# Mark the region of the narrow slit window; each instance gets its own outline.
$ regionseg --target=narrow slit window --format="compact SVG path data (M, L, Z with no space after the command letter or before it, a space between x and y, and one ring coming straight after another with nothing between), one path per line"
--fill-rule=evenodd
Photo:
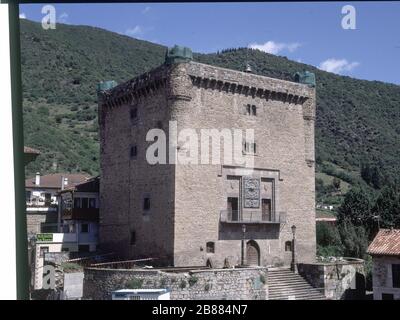
M132 159L137 157L137 146L135 145L136 146L131 146L130 152L130 156Z

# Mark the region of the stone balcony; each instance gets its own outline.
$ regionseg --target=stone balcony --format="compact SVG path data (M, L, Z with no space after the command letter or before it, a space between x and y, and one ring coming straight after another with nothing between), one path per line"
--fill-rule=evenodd
M233 210L221 210L220 215L220 223L239 224L280 224L286 222L286 214L283 212L264 214L260 211L243 211L241 212Z

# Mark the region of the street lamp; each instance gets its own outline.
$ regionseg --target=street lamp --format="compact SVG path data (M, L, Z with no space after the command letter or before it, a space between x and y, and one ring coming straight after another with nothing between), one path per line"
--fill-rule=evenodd
M242 232L241 249L241 265L244 266L245 264L244 252L245 250L245 240L246 226L244 223L242 226Z
M292 255L291 270L295 273L297 273L297 269L296 254L296 227L294 224L291 228L293 237L292 240Z

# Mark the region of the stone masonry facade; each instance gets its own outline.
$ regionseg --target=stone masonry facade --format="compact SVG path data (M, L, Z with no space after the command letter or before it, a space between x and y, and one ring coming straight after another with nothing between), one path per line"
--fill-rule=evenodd
M394 286L393 279L393 275L392 271L393 265L400 265L400 257L396 256L382 256L372 255L373 263L373 268L372 272L373 276L373 290L374 300L381 300L385 299L385 295L392 295L393 300L400 300L400 288Z
M266 268L256 267L255 268L200 270L195 270L184 272L167 272L160 270L98 269L94 268L86 268L85 271L83 289L83 299L98 300L110 300L112 291L129 287L133 283L136 289L166 288L170 290L172 300L200 300L204 299L215 300L266 300L268 292L266 284L267 273Z
M348 260L328 263L299 264L298 269L299 273L315 288L323 290L325 297L331 300L361 300L365 298L366 289L365 284L365 271L364 260L360 259L352 258Z
M299 83L280 80L203 64L191 61L161 66L125 83L99 93L99 116L101 147L100 228L99 232L100 246L128 258L151 257L161 264L175 266L204 266L208 264L215 268L240 264L242 252L242 238L245 238L245 258L248 263L269 266L289 265L291 260L290 247L286 246L292 239L291 226L296 225L296 250L298 263L314 263L316 249L315 236L315 184L314 149L315 88ZM146 160L146 150L153 142L146 141L146 135L151 128L164 129L169 143L171 131L170 121L177 121L176 132L188 129L200 133L201 129L254 129L254 168L225 163L217 164L149 164ZM187 152L185 145L179 141L167 152L180 154ZM257 196L250 200L246 198L248 190ZM260 217L250 221L244 217ZM221 155L224 151L224 143L221 143ZM226 218L225 213L237 214ZM243 235L243 224L247 228Z

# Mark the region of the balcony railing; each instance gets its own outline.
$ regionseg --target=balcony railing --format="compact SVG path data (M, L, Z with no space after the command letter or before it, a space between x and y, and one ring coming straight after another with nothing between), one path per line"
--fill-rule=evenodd
M260 211L245 211L241 212L234 210L221 210L220 215L220 222L225 223L258 223L273 224L277 224L284 223L286 219L286 215L282 212L272 213L265 214Z

